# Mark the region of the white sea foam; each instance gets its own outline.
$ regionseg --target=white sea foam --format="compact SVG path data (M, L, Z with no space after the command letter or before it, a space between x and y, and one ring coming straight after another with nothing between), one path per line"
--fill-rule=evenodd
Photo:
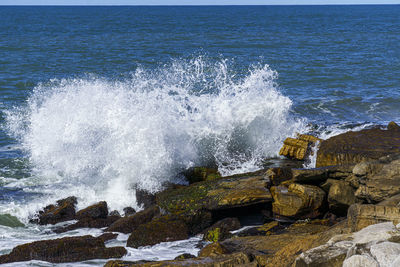
M266 65L252 66L244 77L238 79L225 60L215 62L199 57L192 60L177 60L151 71L139 68L129 78L122 81L111 81L96 77L56 80L37 86L28 100L26 107L19 107L7 113L7 126L10 133L19 139L30 160L34 176L41 186L29 189L45 194L47 198L28 203L30 212L56 199L70 195L77 195L81 207L99 200L106 200L111 208L121 208L130 205L135 206L134 186L153 192L160 189L163 183L177 178L180 171L191 166L215 163L223 175L254 170L258 168L263 157L277 156L283 139L304 130L304 121L292 119L290 113L292 101L278 91L276 83L277 74Z

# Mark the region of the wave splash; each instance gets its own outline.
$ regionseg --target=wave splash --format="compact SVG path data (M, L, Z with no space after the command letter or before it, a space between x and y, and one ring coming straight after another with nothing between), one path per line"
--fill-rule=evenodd
M29 158L35 175L41 177L41 183L53 186L48 191L59 197L75 194L86 204L98 200L106 200L112 208L120 209L129 205L135 205L134 187L154 192L160 189L165 181L176 181L179 172L194 165L216 165L223 175L256 170L263 158L277 156L283 139L304 129L304 120L290 118L292 101L278 91L276 81L278 74L267 65L251 66L246 75L239 77L226 60L213 61L198 57L190 60L173 60L168 64L153 70L138 68L129 78L122 81L111 81L96 77L55 80L37 86L27 101L27 105L6 113L8 131L20 141Z

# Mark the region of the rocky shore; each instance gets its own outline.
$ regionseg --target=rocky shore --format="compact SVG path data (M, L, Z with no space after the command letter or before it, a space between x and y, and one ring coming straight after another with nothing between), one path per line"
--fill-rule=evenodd
M206 267L245 266L400 266L400 173L400 127L392 121L385 129L377 128L341 134L323 141L308 134L285 140L281 154L296 161L307 159L317 145L316 168L310 169L286 167L276 167L223 178L214 168L196 167L185 172L189 185L166 185L166 189L154 195L138 191L137 200L144 208L138 212L127 206L122 217L117 211L109 211L106 202L100 202L76 212L77 199L72 196L45 207L30 222L45 225L74 220L73 224L56 228L53 232L60 233L81 228L101 228L105 233L97 238L90 235L32 242L15 247L9 254L0 256L0 263L39 260L55 263L82 261L92 259L113 259L105 263L106 267L133 266L202 266ZM181 240L197 235L203 236L202 247L198 255L184 254L173 260L154 262L130 262L118 260L128 252L124 247L106 247L105 242L116 238L118 233L130 234L125 246L135 248L154 245L163 242Z

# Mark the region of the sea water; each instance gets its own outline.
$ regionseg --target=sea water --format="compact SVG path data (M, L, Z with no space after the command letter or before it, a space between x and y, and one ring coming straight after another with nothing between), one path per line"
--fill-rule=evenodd
M27 222L38 210L58 199L72 195L78 197L78 209L105 199L111 210L131 206L137 208L135 188L156 192L167 182L185 183L180 173L189 167L201 165L216 166L224 176L259 169L267 159L276 159L283 140L298 133L310 133L326 138L350 130L356 130L400 120L400 6L309 6L129 7L0 7L0 99L1 117L0 146L0 214L12 214L27 226L23 228L0 227L0 254L7 253L16 245L37 240L56 238L49 227L32 225ZM130 249L127 259L161 260L175 257L180 252L197 253L194 239L163 244L150 248ZM81 229L64 235L101 234L98 230ZM121 235L108 245L125 245L126 235ZM80 264L98 265L105 262L96 260ZM48 266L47 263L33 261L29 264Z

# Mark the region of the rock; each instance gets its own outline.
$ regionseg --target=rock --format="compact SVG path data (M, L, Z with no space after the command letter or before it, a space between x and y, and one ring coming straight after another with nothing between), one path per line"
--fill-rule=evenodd
M236 218L226 218L217 222L210 227L205 230L203 239L212 242L221 241L231 236L230 231L236 230L240 228L241 226L239 220Z
M353 255L345 260L343 263L342 267L367 267L365 266L372 267L379 267L379 266L375 259L367 255Z
M40 211L36 218L30 220L31 223L36 223L41 225L50 224L55 224L60 222L67 221L75 219L75 207L77 203L76 197L72 196L64 199L58 200L56 205L49 205L45 207L42 211Z
M365 204L352 204L348 210L348 216L347 214L349 226L352 231L357 231L361 229L370 225L379 223L384 222L392 222L396 224L400 222L400 208L393 206L388 206Z
M345 216L347 213L348 207L356 202L355 191L347 182L338 180L339 181L331 181L334 183L330 187L328 197L329 209L334 213L340 216Z
M17 246L7 255L0 256L0 263L5 263L34 260L40 260L54 263L82 261L93 259L119 258L125 255L127 252L124 247L111 247L109 248L105 247L104 242L101 238L96 238L87 234L86 236L72 237L66 237L58 239L38 241Z
M175 260L182 260L196 258L196 256L188 253L183 253L185 254L178 255L178 256L173 259Z
M127 241L127 246L137 248L143 246L149 246L157 244L161 242L167 242L186 239L189 238L189 230L185 222L181 217L172 215L166 215L154 219L147 223L139 225L136 229L133 230Z
M293 183L287 188L283 186L275 187L271 187L271 191L274 201L272 205L273 211L276 215L285 217L294 218L315 218L321 214L320 210L323 206L325 198L325 192L317 186L307 185L302 185Z
M109 215L112 216L121 217L120 213L116 210L114 210L110 212Z
M161 208L170 213L183 212L193 214L200 210L206 210L213 211L231 209L241 207L246 207L259 204L272 203L272 196L267 188L268 182L263 176L252 176L248 177L240 177L228 178L211 181L199 182L186 187L172 190L166 190L156 195L157 203Z
M283 182L292 179L292 170L291 168L287 168L275 167L277 168L272 168L268 169L265 173L265 177L270 180L271 184L276 186L281 184Z
M363 199L370 203L375 203L380 202L397 194L400 194L400 159L396 159L388 163L383 163L379 161L371 162L368 163L367 172L364 176L362 183L357 190L355 194L357 198Z
M300 160L304 160L307 154L308 156L311 152L311 145L315 144L318 140L319 142L321 140L311 135L298 135L297 139L293 138L288 138L284 141L284 145L283 146L280 150L279 154L287 157Z
M206 167L193 167L183 172L183 174L190 184L202 181L208 181L215 180L221 178L221 174L219 173L217 169L210 168Z
M108 214L108 210L107 203L104 201L100 201L102 202L97 203L79 211L76 213L76 217L79 221L80 220L84 218L96 219L101 218L107 218Z
M126 234L130 233L134 230L140 225L149 222L154 218L160 215L160 211L159 207L155 206L152 207L134 214L130 216L121 218L116 221L109 226L105 231L112 232L121 232Z
M96 238L103 240L101 241L106 242L110 240L116 239L118 236L118 234L112 233L105 233L101 235Z
M335 136L323 141L321 141L317 155L316 167L335 165L355 164L363 161L376 160L387 155L400 153L400 131L396 130L391 126L388 130L384 130L376 128L372 129L366 129L356 132L351 131Z
M400 126L393 121L391 121L388 125L388 130L393 131L400 131Z
M214 242L214 243L208 245L202 249L199 253L199 257L205 257L216 256L229 253L229 251L225 246L218 242Z
M271 221L273 222L266 223L261 226L257 226L249 228L238 233L237 232L237 236L251 236L264 235L262 236L268 235L272 233L276 230L282 229L283 228L278 221Z
M122 210L124 211L124 216L127 217L136 213L136 210L134 208L130 207L126 207Z
M106 218L97 218L93 219L89 217L84 217L77 222L73 224L58 228L54 230L52 230L56 233L61 233L81 228L99 228L108 227L121 218L120 216L109 216Z
M372 256L377 260L378 264L378 266L392 266L392 264L400 254L400 244L392 242L381 242L383 243L374 244L370 247L370 251Z
M135 193L137 205L141 207L142 209L146 209L156 204L155 201L155 194L143 189L136 188L136 193Z
M396 194L398 195L395 195L389 198L382 201L375 205L386 206L391 206L400 207L400 194Z
M392 239L400 240L400 232L391 222L372 225L352 234L344 234L333 236L327 243L304 252L297 258L294 266L343 266L375 266L390 266L395 261L399 254L400 244L386 241Z
M308 184L318 184L322 183L331 178L336 179L345 179L351 175L353 170L353 165L345 165L341 166L329 166L317 168L308 169L300 168L296 168L292 169L292 181L297 183Z

